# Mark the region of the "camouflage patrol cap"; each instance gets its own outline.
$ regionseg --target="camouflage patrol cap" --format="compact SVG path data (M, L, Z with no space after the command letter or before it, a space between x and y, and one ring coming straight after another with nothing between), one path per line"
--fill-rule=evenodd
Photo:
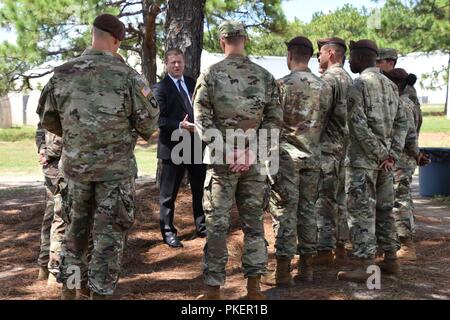
M309 48L311 52L311 57L313 54L313 45L311 41L307 38L302 36L298 36L285 43L289 50L294 46L303 46Z
M380 48L379 51L379 55L377 58L377 60L396 60L398 59L398 55L396 50L392 48Z
M244 26L241 22L234 20L225 20L218 28L220 38L221 37L228 38L226 37L242 36L247 37L247 34Z
M333 37L331 38L326 38L318 39L317 42L319 50L320 50L322 46L327 45L337 45L343 47L345 52L347 51L347 47L345 42L346 41L342 39L337 37Z
M93 21L93 26L101 30L109 33L115 38L120 41L122 41L125 37L125 26L117 17L110 14L101 14L95 18L94 23Z
M350 46L349 44L350 51L361 49L365 49L370 50L376 53L378 57L379 51L378 47L374 41L367 39L361 39L363 40L355 41L350 41Z

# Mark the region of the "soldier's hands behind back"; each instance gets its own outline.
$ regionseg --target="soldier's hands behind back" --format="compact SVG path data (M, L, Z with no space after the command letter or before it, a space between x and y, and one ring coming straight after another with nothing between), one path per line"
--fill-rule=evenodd
M247 148L248 149L242 150L235 150L233 156L233 162L230 166L230 170L235 173L240 172L245 172L249 170L250 170L251 165L252 165L256 162L256 157L255 153L251 150Z
M45 152L43 149L42 152L41 150L39 154L39 158L38 160L40 165L44 165L43 166L48 164L48 162L45 156Z
M381 169L387 172L392 171L394 167L395 163L395 162L392 158L388 158L388 159L383 161L379 167Z
M425 166L429 164L431 162L428 155L424 153L420 152L417 158L416 159L418 165L421 166Z

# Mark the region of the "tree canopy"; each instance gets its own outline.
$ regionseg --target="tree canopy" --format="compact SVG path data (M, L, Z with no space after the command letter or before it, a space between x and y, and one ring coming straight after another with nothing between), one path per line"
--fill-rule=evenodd
M204 35L203 48L211 52L220 52L218 41L217 27L223 20L232 18L243 21L247 25L251 40L247 46L248 54L285 56L286 50L284 42L297 35L308 36L314 44L318 38L334 36L338 36L348 41L366 38L374 39L380 47L387 46L396 48L402 54L418 51L430 52L437 50L450 53L450 12L448 0L388 0L380 10L379 15L364 7L359 9L350 5L345 5L329 13L316 12L310 22L306 23L299 20L287 21L281 6L282 0L269 1L239 0L207 0L204 9ZM65 60L78 55L90 44L90 25L98 13L107 12L118 15L127 25L127 35L120 53L127 57L134 53L139 56L146 66L144 74L153 80L156 72L156 55L162 56L166 37L164 25L168 4L183 0L64 0L0 0L0 27L14 30L17 36L17 44L0 43L0 96L12 89L19 90L28 86L30 78L35 77L25 72L48 61ZM15 80L22 80L22 86L12 86ZM153 50L148 51L147 41L152 41ZM373 25L370 21L380 19Z

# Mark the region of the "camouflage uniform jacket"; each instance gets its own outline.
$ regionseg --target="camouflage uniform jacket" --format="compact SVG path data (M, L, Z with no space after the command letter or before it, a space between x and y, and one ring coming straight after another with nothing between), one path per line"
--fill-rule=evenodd
M332 105L332 88L323 80L313 74L309 69L303 71L293 71L278 81L280 87L282 108L283 109L284 123L282 134L281 147L287 151L293 159L302 159L302 168L307 169L317 169L321 167L321 151L320 140L328 121L328 114Z
M58 168L59 161L61 157L62 151L62 138L42 128L41 124L38 122L38 127L36 131L35 140L37 148L40 154L42 150L44 156L47 161L47 165L43 165L43 171L45 176L51 179L56 179L62 177Z
M112 53L89 48L80 56L55 69L54 74L42 92L37 111L41 118L42 127L63 138L63 149L60 166L68 178L79 181L108 181L121 179L136 175L137 167L133 152L135 144L134 130L145 139L149 139L156 126L159 113L158 105L144 78Z
M417 93L414 87L410 85L406 85L404 92L413 103L415 108L414 116L417 118L416 121L417 127L416 125L417 131L417 135L419 135L419 134L423 119L422 115L421 106L417 96Z
M399 160L396 164L396 168L410 168L415 169L416 165L416 158L419 154L418 141L417 130L416 132L418 118L417 114L417 110L413 102L409 98L408 94L403 94L400 98L401 103L408 121L408 128L406 137L405 141L404 150Z
M344 158L345 154L348 136L347 113L347 100L349 89L352 83L352 79L348 73L343 68L342 64L335 64L328 68L321 78L331 86L332 90L333 103L332 108L330 111L329 120L321 140L322 152L334 155L338 159Z
M372 67L364 70L361 74L359 78L355 79L349 93L348 103L349 105L349 129L350 139L347 162L347 166L377 170L382 162L391 156L397 161L402 154L406 135L407 120L401 107L397 88L395 84L386 77L380 73L379 68Z
M279 92L274 78L268 71L253 62L247 57L240 55L229 55L223 60L211 66L201 74L197 81L194 96L194 115L196 128L200 133L203 141L208 144L212 142L205 130L212 129L219 130L226 143L226 129L241 129L245 132L250 129L269 129L268 135L270 139L270 129L280 129L282 121L282 111L280 107Z

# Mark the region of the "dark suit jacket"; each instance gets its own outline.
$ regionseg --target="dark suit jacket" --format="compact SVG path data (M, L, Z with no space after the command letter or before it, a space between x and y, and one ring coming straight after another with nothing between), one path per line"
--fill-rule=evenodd
M182 122L187 113L189 116L189 121L194 123L193 109L188 110L184 104L181 95L172 79L167 74L164 79L153 86L153 93L158 103L160 109L159 124L160 131L159 136L157 154L157 158L164 160L170 160L173 147L179 142L177 141L171 141L171 136L174 130L178 130L180 122ZM187 76L184 76L185 83L189 91L189 94L192 98L195 87L195 80Z

